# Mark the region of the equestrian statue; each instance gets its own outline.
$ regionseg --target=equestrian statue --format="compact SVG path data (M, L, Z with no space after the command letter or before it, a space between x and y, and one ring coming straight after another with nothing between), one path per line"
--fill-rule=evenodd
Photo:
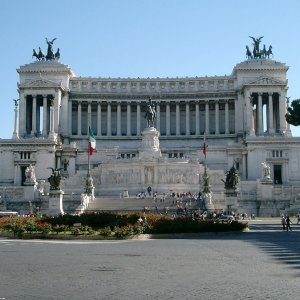
M155 106L152 102L151 98L149 97L146 109L146 113L145 116L147 123L147 127L154 127L154 122L156 118L156 115Z

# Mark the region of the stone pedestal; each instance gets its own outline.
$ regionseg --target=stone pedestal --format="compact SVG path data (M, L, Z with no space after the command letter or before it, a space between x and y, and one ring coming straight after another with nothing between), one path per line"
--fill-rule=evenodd
M161 157L161 153L159 143L159 132L153 127L147 127L142 133L142 143L141 147L139 151L139 158L142 159L148 159L159 158Z
M24 199L26 202L33 201L36 199L37 191L37 185L36 183L32 184L31 183L29 184L25 182L24 185Z
M225 193L225 211L227 214L231 214L232 212L237 210L238 202L237 198L237 194L235 190L227 189Z
M209 211L214 211L215 209L212 199L212 193L204 193L203 197L205 208Z
M64 192L61 190L51 190L49 194L49 204L48 215L53 216L59 215L60 214L64 214L63 207L63 196Z
M124 190L123 193L123 198L129 198L129 194L128 190Z

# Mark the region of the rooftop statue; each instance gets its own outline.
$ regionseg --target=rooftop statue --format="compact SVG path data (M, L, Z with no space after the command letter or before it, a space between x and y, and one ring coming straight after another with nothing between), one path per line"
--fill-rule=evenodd
M46 60L59 60L60 58L60 51L59 47L55 53L54 53L53 49L53 45L54 41L58 38L51 39L53 40L48 40L48 38L46 38L46 42L48 46L47 49L47 54L45 55L39 46L39 50L37 52L34 48L33 51L32 57L35 57L37 61Z
M249 36L253 41L253 49L252 53L247 45L246 48L246 58L249 59L264 59L268 58L269 59L271 55L273 56L272 50L272 46L270 45L267 51L265 44L264 46L263 44L263 49L260 49L260 44L263 37L264 36L257 38L250 36Z
M149 97L146 109L146 113L145 116L147 123L147 127L154 127L154 122L156 118L156 115L155 106L152 102L151 98Z

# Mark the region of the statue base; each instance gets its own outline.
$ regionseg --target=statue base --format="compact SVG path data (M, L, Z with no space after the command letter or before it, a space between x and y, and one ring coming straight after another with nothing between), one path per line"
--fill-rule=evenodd
M64 214L63 207L63 196L64 192L61 190L50 190L49 197L49 207L48 212L47 214L51 216L55 216L57 215Z
M141 147L139 151L139 158L142 159L151 159L160 158L161 156L161 151L159 145L159 137L160 133L153 127L147 127L142 133L142 143Z

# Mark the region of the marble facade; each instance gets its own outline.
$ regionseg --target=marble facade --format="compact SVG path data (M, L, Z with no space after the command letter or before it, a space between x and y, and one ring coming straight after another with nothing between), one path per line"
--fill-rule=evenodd
M62 187L66 195L81 195L84 189L87 169L87 136L89 123L93 130L98 146L91 160L91 173L93 177L96 197L104 195L116 196L125 189L132 195L150 186L159 191L200 191L204 160L207 166L214 197L225 207L224 188L221 180L226 172L234 165L241 179L236 207L249 213L258 214L262 185L256 183L261 177L261 163L266 162L270 168L271 196L266 201L276 201L260 214L277 214L290 205L295 198L300 186L300 139L293 137L285 118L287 103L287 65L272 59L248 59L234 66L231 74L226 76L171 78L103 78L77 77L70 67L58 61L37 61L20 67L17 71L20 77L18 84L19 102L15 109L15 124L12 139L0 139L0 161L2 171L0 175L0 194L6 194L6 200L16 204L19 200L13 198L7 199L14 189L22 190L26 179L26 168L34 166L36 182L44 182L46 192L51 171L47 168L62 168L61 172L64 177ZM145 111L149 95L155 105L157 116L153 129L146 128ZM207 156L205 160L202 150L205 137L207 148ZM278 190L284 191L291 190L288 196Z

